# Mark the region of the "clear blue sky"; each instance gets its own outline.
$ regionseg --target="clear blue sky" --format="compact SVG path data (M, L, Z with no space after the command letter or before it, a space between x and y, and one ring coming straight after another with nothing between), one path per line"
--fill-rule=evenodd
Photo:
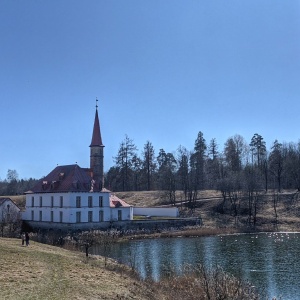
M180 144L192 151L198 131L202 131L207 142L215 137L221 150L226 139L240 133L248 143L255 132L263 136L269 149L275 139L288 142L298 142L300 135L300 1L278 0L117 0L63 1L1 0L0 5L0 121L1 131L0 154L0 178L5 180L8 169L16 169L20 178L39 178L47 174L57 165L78 163L82 167L89 167L89 153L95 109L95 98L99 98L99 113L103 142L105 146L105 171L111 167L120 143L126 134L133 139L140 153L147 140L151 141L157 153L161 147L168 152L175 151Z

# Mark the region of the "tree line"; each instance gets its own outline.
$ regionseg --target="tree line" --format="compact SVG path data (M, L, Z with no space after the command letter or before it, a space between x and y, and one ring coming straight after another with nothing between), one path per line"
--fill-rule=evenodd
M300 191L300 142L281 143L276 139L269 150L261 134L255 133L248 143L239 133L228 138L225 143L223 149L220 149L216 139L212 139L207 143L201 130L196 137L193 150L189 150L182 145L172 153L160 148L157 154L151 142L147 140L140 155L133 140L126 135L119 148L117 154L114 158L114 164L106 174L106 186L113 191L124 191L163 190L167 192L171 203L175 201L175 190L183 191L185 200L193 201L198 198L199 191L206 189L215 189L230 197L238 190L252 194L258 191L276 190L280 192L283 189L295 189Z
M292 189L300 190L300 142L280 142L276 139L268 151L263 136L255 133L248 143L242 136L237 134L227 139L222 150L214 137L207 143L201 130L196 137L193 149L189 150L183 146L179 146L174 152L167 152L161 148L157 154L150 140L146 142L140 154L133 140L126 135L119 147L118 152L114 158L114 164L105 175L105 186L113 191L125 191L162 190L166 192L171 203L175 202L175 190L183 191L185 200L193 201L198 198L199 191L206 189L215 189L230 197L236 191L248 192L273 190ZM19 180L17 170L8 170L6 179L0 182L0 195L12 195L21 194L33 187L37 180L32 178Z
M26 179L19 179L19 176L16 170L14 170L8 169L6 179L0 181L0 196L17 195L22 194L27 191L31 189L35 184L37 180L32 178Z

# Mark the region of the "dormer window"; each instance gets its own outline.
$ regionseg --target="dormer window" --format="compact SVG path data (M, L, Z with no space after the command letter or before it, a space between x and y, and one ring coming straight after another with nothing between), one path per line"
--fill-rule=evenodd
M45 190L47 188L48 182L49 181L43 181L42 184L42 189Z
M91 187L90 183L85 183L83 184L86 189L90 190L91 188Z
M59 172L59 180L63 180L65 173L61 172L60 174Z
M72 185L73 185L74 188L78 189L79 187L79 181L73 181Z
M51 185L51 189L54 189L58 187L59 183L58 181L52 181Z

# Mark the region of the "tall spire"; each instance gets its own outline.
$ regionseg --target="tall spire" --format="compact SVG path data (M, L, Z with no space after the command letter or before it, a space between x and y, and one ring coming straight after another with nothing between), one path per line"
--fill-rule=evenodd
M102 189L104 184L104 146L102 142L100 127L100 124L98 114L98 100L96 97L96 109L93 129L92 140L90 146L90 168L93 174L93 176L94 180L98 181L100 189Z
M96 108L94 124L93 131L92 140L90 146L103 146L102 140L101 136L100 125L98 114L98 100L96 97Z

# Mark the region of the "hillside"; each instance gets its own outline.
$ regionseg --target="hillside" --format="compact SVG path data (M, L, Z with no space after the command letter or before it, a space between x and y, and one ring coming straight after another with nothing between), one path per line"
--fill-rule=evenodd
M227 198L222 214L219 209L223 201L221 193L214 190L207 190L199 192L199 199L193 212L186 208L184 204L182 192L176 191L176 203L183 215L201 217L205 227L220 228L237 228L241 231L248 230L247 225L248 214L249 210L248 205L248 198L243 198L236 201L237 215L235 217L232 208L233 203ZM256 229L261 231L265 230L286 231L298 231L300 227L300 193L294 190L286 190L279 193L270 190L268 193L261 193L257 201L257 218ZM114 193L119 197L131 205L140 206L155 206L168 205L167 194L161 191L143 191L139 192L120 192ZM274 201L274 197L276 197L276 206L277 220L275 216Z
M108 268L104 268L104 260L100 257L97 258L93 257L87 260L82 253L65 250L60 248L38 243L32 241L29 247L21 246L21 241L17 239L12 239L0 238L0 263L1 267L0 278L0 283L1 299L13 300L22 299L49 299L53 300L58 299L109 299L154 299L156 298L141 282L130 277L125 270L120 270L121 266L115 264L111 261Z

